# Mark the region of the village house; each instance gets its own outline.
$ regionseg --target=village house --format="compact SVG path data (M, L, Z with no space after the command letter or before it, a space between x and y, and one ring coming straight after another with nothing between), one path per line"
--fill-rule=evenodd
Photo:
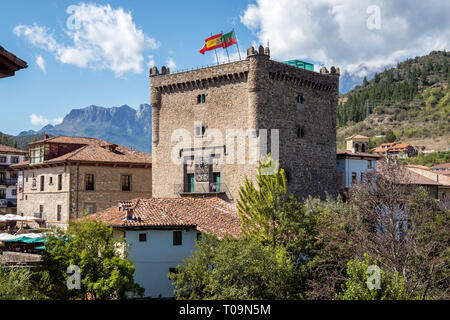
M66 227L70 220L78 218L84 214L91 214L116 205L118 201L125 201L140 197L148 198L152 196L151 178L152 174L152 160L151 155L99 139L91 138L61 136L51 138L47 136L42 140L29 143L29 160L11 166L19 171L17 210L18 214L26 216L32 216L43 219L48 227L53 226Z
M131 201L119 203L118 205L88 217L109 224L113 227L115 237L124 237L127 247L127 255L135 267L134 280L145 289L145 297L159 297L168 298L174 296L174 287L168 276L169 272L174 272L176 267L181 264L190 256L195 245L201 234L205 232L214 234L220 238L226 235L236 236L240 234L240 219L235 205L216 197L199 198L185 197L184 198L144 199L135 199Z
M336 160L337 180L337 187L342 196L352 185L360 183L364 180L364 176L368 174L369 172L377 170L377 162L380 158L380 156L373 154L367 152L369 138L361 135L355 135L346 139L347 145L347 150L337 150Z
M300 199L310 195L324 197L326 193L336 196L336 110L338 102L339 70L332 66L329 72L324 66L317 72L271 60L269 48L260 46L256 51L252 46L247 51L246 59L220 65L171 74L168 68L162 67L161 72L154 66L150 71L152 118L153 190L154 197L170 197L218 195L229 201L234 201L238 195L239 186L243 183L245 176L255 180L260 155L272 154L279 150L279 164L287 173L288 191ZM192 140L182 145L176 141L178 132L187 133ZM274 143L279 142L278 150Z
M403 159L415 156L418 154L418 147L409 144L403 143L396 144L398 143L384 143L378 147L373 150L374 153L388 157L394 159Z
M432 195L443 202L448 202L450 205L450 176L443 173L446 171L434 170L433 171L433 167L429 168L420 166L412 165L407 165L406 167L409 172L413 172L437 184L437 190L433 190ZM445 168L445 166L438 167L440 168L443 167Z
M7 213L14 214L16 213L17 197L17 189L18 175L17 170L15 170L10 166L24 161L25 161L26 151L21 150L11 147L3 145L0 145L0 213Z
M434 173L450 176L450 163L442 163L444 164L440 164L430 167L431 171L436 172Z

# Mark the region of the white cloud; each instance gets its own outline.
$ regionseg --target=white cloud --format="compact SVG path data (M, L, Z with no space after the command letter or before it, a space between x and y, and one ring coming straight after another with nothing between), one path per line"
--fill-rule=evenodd
M169 57L166 62L167 63L167 67L169 68L171 72L175 71L176 67L177 67L176 63L173 58Z
M61 117L54 118L54 119L50 121L42 115L31 114L29 117L30 121L31 124L35 126L45 126L49 124L55 125L59 124L63 122L63 118Z
M52 124L55 125L61 124L63 122L64 118L62 117L56 117L58 118L54 118L52 121Z
M127 72L143 73L144 50L158 48L159 44L155 39L147 36L134 23L131 13L125 12L122 8L112 9L110 5L100 6L101 5L80 3L69 7L67 11L70 15L67 21L67 28L64 32L69 41L69 45L56 41L53 34L44 27L37 25L19 25L14 28L14 33L18 36L24 36L31 44L53 53L57 59L64 63L71 64L84 68L112 70L118 77Z
M270 41L271 53L274 58L282 60L297 58L322 62L328 67L334 65L351 74L359 77L379 71L408 57L426 54L433 50L442 50L450 45L450 20L447 15L450 10L450 2L446 0L431 0L426 2L417 0L374 0L280 0L275 2L270 0L256 0L256 4L249 4L240 21L256 33L259 42L265 44ZM368 7L376 4L380 9L380 29L370 29L367 24L372 15Z
M148 59L147 66L149 69L153 67L154 65L155 67L156 62L155 64L154 56L150 55L146 58Z
M36 63L41 70L45 73L46 71L46 62L42 56L40 55L38 55L36 59Z

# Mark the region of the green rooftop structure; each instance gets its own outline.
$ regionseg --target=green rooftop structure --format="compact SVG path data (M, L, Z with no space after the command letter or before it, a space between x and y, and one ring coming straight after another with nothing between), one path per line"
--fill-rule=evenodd
M285 61L284 63L289 65L304 69L312 71L314 71L314 65L310 63L299 60L288 60L290 61Z

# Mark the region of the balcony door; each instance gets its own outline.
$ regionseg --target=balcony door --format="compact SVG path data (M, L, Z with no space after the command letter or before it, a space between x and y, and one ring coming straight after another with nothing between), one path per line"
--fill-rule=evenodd
M220 192L221 190L220 191L221 183L221 176L219 172L215 172L213 175L214 183L213 181L215 188L215 192Z
M188 191L192 193L195 192L195 179L194 174L189 174L187 175L188 181Z

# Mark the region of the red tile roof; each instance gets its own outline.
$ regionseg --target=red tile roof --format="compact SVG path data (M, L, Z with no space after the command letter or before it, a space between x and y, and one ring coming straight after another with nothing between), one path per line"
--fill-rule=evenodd
M30 164L29 160L12 166L17 168L45 164L52 164L64 162L81 162L127 164L151 165L153 155L115 144L111 143L102 139L79 137L58 136L58 137L51 138L31 143L31 145L38 143L47 142L66 144L71 144L84 145L73 151L58 157L44 161L43 163L34 164ZM105 147L112 146L116 147L114 152Z
M164 198L136 199L132 200L133 215L136 220L124 220L126 213L117 206L108 209L98 213L88 216L88 219L95 219L107 223L116 228L146 228L150 229L155 228L175 228L192 227L201 232L209 232L213 233L219 237L223 237L227 234L237 237L240 233L240 228L241 220L237 212L236 206L219 198L214 197L204 198L185 197L181 198Z
M14 153L27 154L28 152L26 151L11 147L3 145L0 145L0 153L4 152L5 153Z
M450 168L450 163L442 163L444 164L439 164L431 167L431 169L435 169L446 168Z

